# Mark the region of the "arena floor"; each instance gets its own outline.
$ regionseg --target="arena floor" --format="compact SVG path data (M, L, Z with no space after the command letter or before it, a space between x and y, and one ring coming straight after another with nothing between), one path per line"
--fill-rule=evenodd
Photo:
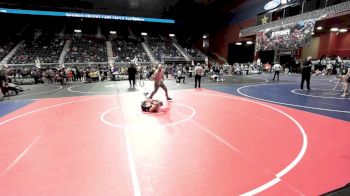
M166 81L172 101L165 101L164 92L160 89L155 98L163 100L165 104L157 114L143 113L140 109L140 103L144 98L144 93L152 91L152 81L146 81L145 85L130 89L127 81L105 82L88 84L78 83L63 85L46 85L24 86L25 91L19 95L0 100L0 195L150 195L275 195L319 195L343 186L350 182L350 97L340 98L341 87L333 91L336 81L334 77L322 76L312 77L310 92L299 90L300 74L282 74L279 82L271 81L272 74L224 77L224 82L213 82L203 77L202 89L194 89L193 79L188 79L185 84L170 80Z

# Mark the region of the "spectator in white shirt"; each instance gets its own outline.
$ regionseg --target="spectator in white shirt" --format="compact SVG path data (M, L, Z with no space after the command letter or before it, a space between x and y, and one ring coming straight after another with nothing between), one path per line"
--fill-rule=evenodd
M282 69L282 66L278 63L276 62L272 69L275 71L273 79L274 81L277 74L277 80L279 80L279 74Z

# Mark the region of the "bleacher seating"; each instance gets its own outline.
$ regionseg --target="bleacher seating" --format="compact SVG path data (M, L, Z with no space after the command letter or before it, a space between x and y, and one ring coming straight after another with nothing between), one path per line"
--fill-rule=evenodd
M10 52L13 47L15 47L16 41L9 38L10 39L1 40L0 43L0 61L5 58L8 53Z
M148 40L148 42L153 52L155 59L156 59L161 62L162 58L184 58L183 55L179 52L175 46L173 46L172 42L168 40L161 40L157 38L151 37Z
M43 28L38 29L28 28L28 32L22 35L16 42L12 41L4 41L0 42L0 60L4 58L15 46L20 41L24 39L24 43L20 46L11 58L9 59L8 64L35 64L38 59L42 63L47 63L58 64L59 58L61 54L65 54L64 58L64 63L95 63L108 62L107 48L106 41L111 39L112 49L114 59L116 63L127 62L134 62L135 58L139 62L150 62L150 59L143 47L141 43L143 41L147 42L154 56L157 61L186 61L186 59L178 49L173 44L173 39L155 33L149 36L142 37L119 36L119 30L118 35L114 36L103 34L102 33L100 38L96 38L96 35L88 34L71 34L61 35L61 37L56 36L54 32L47 29L42 30ZM184 52L189 54L192 58L204 58L203 54L194 49L190 47L184 47ZM62 52L66 40L71 40L71 44L65 53Z
M199 51L192 46L192 44L191 44L186 41L182 42L181 41L181 45L186 53L192 57L205 57L204 54Z
M92 62L107 62L107 52L105 40L101 39L85 38L73 38L71 45L69 49L65 58L65 62L68 63L73 63Z
M184 48L185 52L191 56L192 57L204 57L204 55L195 49L191 48Z
M140 42L136 40L128 39L124 39L126 40L113 40L112 43L113 53L116 62L130 62L136 58L137 58L138 62L149 62L150 60L146 53L142 47Z
M43 34L40 36L35 40L36 39L30 40L26 40L20 48L18 48L18 49L14 55L9 61L10 64L18 64L35 63L35 59L39 59L41 63L57 63L63 47L64 45L64 39L55 37L53 35Z

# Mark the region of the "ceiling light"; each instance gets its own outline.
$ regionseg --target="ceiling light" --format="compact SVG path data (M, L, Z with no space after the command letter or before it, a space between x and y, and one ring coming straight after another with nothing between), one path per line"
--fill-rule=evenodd
M145 32L141 32L142 37L143 36L147 36L148 34Z
M324 27L321 26L317 27L317 30L322 30L323 28Z
M340 29L339 32L343 33L349 31L346 29Z
M335 28L331 28L330 31L335 32L339 31L339 28L333 27Z
M169 37L175 37L175 34L169 34Z
M205 39L208 37L205 35L202 37Z
M77 33L81 33L83 31L79 29L75 29L74 32Z
M252 41L248 41L247 40L246 44L250 45L254 43Z
M242 43L240 42L236 42L236 45L242 45Z
M110 31L110 34L115 35L116 35L116 31Z

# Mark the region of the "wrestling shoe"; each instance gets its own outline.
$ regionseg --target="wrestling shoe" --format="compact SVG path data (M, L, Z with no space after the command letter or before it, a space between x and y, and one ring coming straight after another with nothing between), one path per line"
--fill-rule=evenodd
M346 93L348 94L342 94L341 97L343 97L343 98L348 96L350 94Z

